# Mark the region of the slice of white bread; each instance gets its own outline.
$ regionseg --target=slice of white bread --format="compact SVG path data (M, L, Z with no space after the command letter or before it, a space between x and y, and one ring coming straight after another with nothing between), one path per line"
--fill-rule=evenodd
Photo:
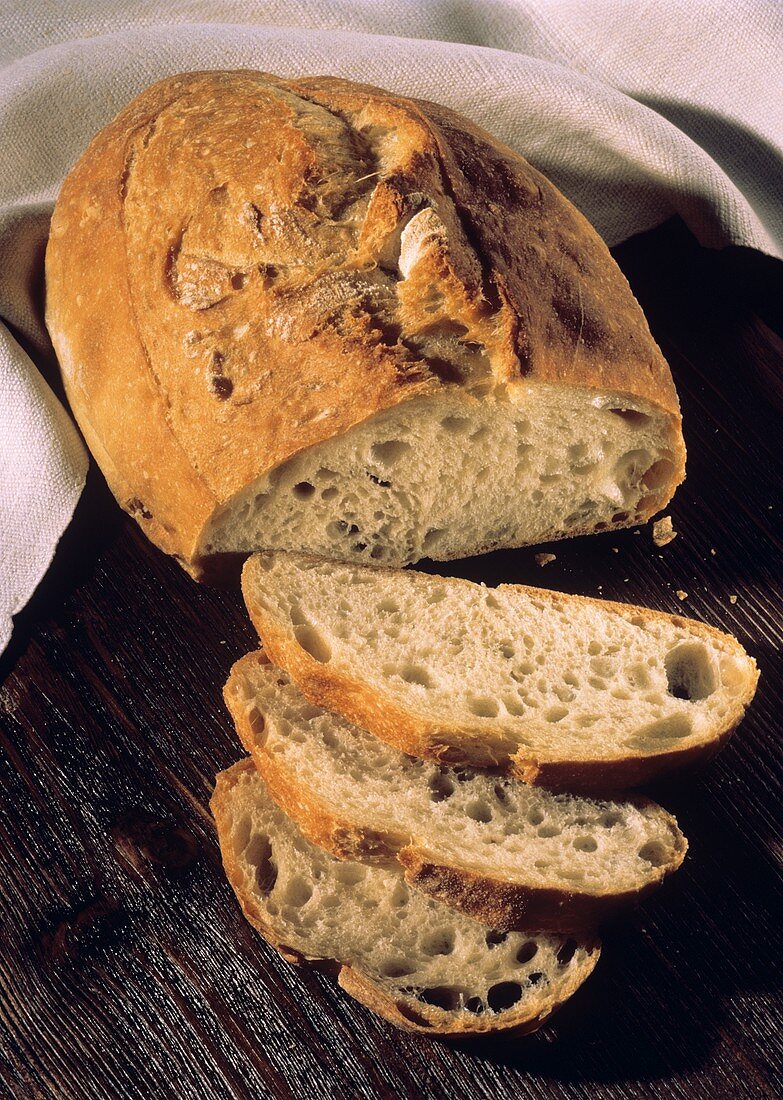
M257 554L246 563L242 579L245 602L270 659L290 674L309 701L336 711L407 753L454 765L497 766L530 783L571 790L615 790L634 785L714 752L739 722L756 689L757 666L734 638L698 622L640 608L512 585L491 589L463 580L329 562L291 553Z
M304 838L290 819L276 806L251 761L243 761L218 775L212 805L226 874L250 923L291 962L330 960L338 965L338 983L352 996L395 1025L408 1030L455 1037L513 1030L522 1034L535 1029L584 982L596 963L600 949L594 941L579 942L555 935L496 932L407 887L398 865L384 866L338 861Z
M339 858L385 863L396 857L404 868L406 882L496 929L540 929L569 932L593 928L610 914L652 890L683 861L687 844L673 817L647 799L598 800L547 791L504 777L447 768L408 756L334 714L308 703L285 673L271 665L262 652L248 654L234 665L223 694L245 748L250 752L274 799L308 838Z

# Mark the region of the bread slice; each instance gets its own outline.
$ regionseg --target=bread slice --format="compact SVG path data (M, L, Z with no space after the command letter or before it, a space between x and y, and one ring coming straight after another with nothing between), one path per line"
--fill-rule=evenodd
M271 661L287 671L311 702L330 708L407 753L451 765L497 766L528 782L563 789L623 789L714 752L740 720L757 684L757 666L734 638L697 622L640 608L511 585L491 589L463 580L327 562L292 554L270 553L251 557L243 572L243 592L248 609Z
M551 935L494 932L440 903L408 889L398 867L338 861L307 840L275 804L251 761L243 761L218 775L211 806L215 818L225 871L249 922L291 962L332 960L338 965L338 983L356 999L401 1029L457 1037L504 1031L529 1032L536 1028L586 980L597 960L600 949L595 941L579 941Z
M149 87L98 134L69 174L57 200L46 257L46 318L73 412L116 497L150 537L199 578L252 549L283 548L398 566L422 557L445 559L644 522L668 501L683 476L685 455L678 400L669 370L623 275L593 227L544 176L492 136L445 108L328 77L292 81L245 70L178 74Z
M339 858L386 862L395 857L405 869L405 881L496 929L540 929L569 932L593 928L609 915L652 890L683 861L687 844L674 819L656 804L645 799L599 800L551 792L505 777L455 770L408 756L343 719L308 703L285 673L273 667L262 652L249 654L235 664L223 693L245 748L250 752L274 799L308 838Z

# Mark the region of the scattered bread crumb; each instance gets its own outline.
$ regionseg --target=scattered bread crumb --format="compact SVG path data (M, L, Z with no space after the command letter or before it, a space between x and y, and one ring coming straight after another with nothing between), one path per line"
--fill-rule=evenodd
M612 551L616 553L619 553L619 548L617 547L612 547Z
M716 550L715 548L711 548L710 550L710 554L714 556L716 555Z
M539 553L534 556L534 558L537 564L541 567L545 566L547 564L556 560L556 555L552 553Z
M682 601L688 598L688 593L685 591L680 589L676 591L676 595L679 600Z
M736 604L738 598L737 595L733 594L729 596L729 602L732 604Z
M677 533L673 528L672 521L670 516L665 516L655 522L652 529L652 537L656 546L663 547L672 541L677 537Z

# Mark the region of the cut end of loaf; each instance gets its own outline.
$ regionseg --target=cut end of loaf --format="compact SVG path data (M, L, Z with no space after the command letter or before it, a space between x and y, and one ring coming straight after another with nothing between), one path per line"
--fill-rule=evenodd
M301 453L249 487L216 512L203 535L199 554L204 558L228 552L250 552L260 548L297 550L339 560L399 566L425 558L444 560L642 523L667 504L684 473L679 427L672 415L630 397L532 383L497 387L480 399L452 388L432 397L419 397L360 424L340 436Z

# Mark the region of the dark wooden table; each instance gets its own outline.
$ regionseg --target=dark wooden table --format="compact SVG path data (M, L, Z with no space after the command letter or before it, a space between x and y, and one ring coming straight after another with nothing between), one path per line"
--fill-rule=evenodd
M555 544L556 561L541 570L529 549L456 564L452 572L491 581L514 579L686 613L735 633L759 661L762 677L756 702L732 743L710 767L653 792L677 815L691 845L684 869L638 913L606 933L604 956L593 978L549 1026L527 1039L454 1047L399 1033L348 999L326 977L290 968L245 923L222 875L207 806L215 773L241 753L219 693L231 664L256 641L237 594L200 588L152 547L117 509L95 471L47 578L19 623L0 668L0 1075L4 1097L65 1099L305 1097L757 1098L783 1093L781 1030L781 776L783 554L781 416L771 403L783 364L779 343L760 317L772 302L763 262L736 249L719 256L701 251L674 222L616 250L676 376L682 399L689 452L688 476L671 510L678 539L659 550L646 529Z

